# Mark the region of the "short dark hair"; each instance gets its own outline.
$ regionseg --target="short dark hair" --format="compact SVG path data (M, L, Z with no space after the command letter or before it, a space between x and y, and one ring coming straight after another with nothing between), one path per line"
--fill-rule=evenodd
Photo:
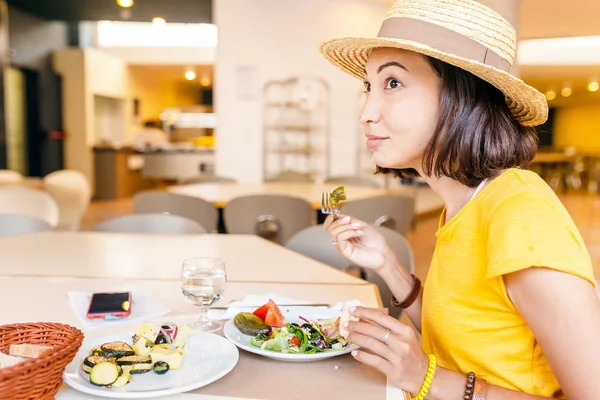
M467 71L430 57L426 57L434 70L441 79L440 102L440 114L435 133L425 149L422 167L424 174L437 177L446 176L470 187L476 187L483 179L495 176L503 169L514 167L527 167L535 156L538 144L538 138L534 128L521 126L511 113L506 103L504 94L497 88ZM376 173L390 174L401 179L420 176L415 169L399 169L377 167Z

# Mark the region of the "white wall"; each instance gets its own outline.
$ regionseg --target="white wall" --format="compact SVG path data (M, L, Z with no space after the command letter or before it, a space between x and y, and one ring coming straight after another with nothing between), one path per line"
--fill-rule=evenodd
M127 94L127 64L121 59L104 51L91 48L84 49L86 62L86 90L94 94L112 98L124 99Z
M120 145L124 143L126 138L125 129L125 108L123 104L123 100L106 97L99 95L93 95L94 115L94 143L98 143L106 141Z
M216 159L217 173L235 178L243 182L259 182L262 178L262 110L260 94L254 100L240 100L235 96L239 84L236 80L238 67L256 67L259 88L268 80L283 78L298 74L318 75L327 80L331 86L332 148L330 171L332 175L355 173L357 139L358 135L357 110L362 83L348 76L324 60L318 51L319 42L331 37L350 35L376 35L390 5L374 4L372 0L314 0L292 1L270 0L214 0L213 5L213 22L218 26L218 37L217 60L215 66L215 109L217 116L217 132Z
M93 165L92 152L88 140L88 131L86 121L87 110L91 107L93 109L85 90L85 61L84 52L77 48L67 48L56 51L53 56L53 65L54 71L62 76L62 101L63 125L66 136L64 146L64 165L66 169L73 169L82 172L93 187Z
M53 55L53 69L62 76L63 102L63 123L66 134L65 145L65 168L81 171L94 189L93 147L96 143L96 130L98 126L95 119L98 108L94 106L94 101L101 96L115 101L115 105L122 108L121 115L126 111L123 101L127 96L127 66L123 61L112 55L90 48L63 48L55 51ZM123 127L117 135L123 136L124 120L120 123ZM112 110L110 114L119 116L119 112Z

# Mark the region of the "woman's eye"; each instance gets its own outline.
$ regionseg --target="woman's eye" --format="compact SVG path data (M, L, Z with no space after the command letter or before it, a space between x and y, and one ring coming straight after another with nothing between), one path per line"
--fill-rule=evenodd
M389 80L388 78L386 85L386 89L393 89L401 87L402 85L398 80L391 78Z
M370 92L371 88L371 84L368 82L364 82L365 93L366 92Z

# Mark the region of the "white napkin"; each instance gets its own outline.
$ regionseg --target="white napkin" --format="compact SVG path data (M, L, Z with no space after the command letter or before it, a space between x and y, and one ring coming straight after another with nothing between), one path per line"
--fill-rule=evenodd
M132 291L132 298L131 313L129 317L108 320L102 319L88 319L86 315L92 293L80 292L69 292L67 293L71 307L73 311L84 326L89 327L96 327L113 325L123 323L128 323L133 321L150 319L168 314L171 311L148 295L140 291Z
M321 309L342 310L343 302L337 303L328 308L325 306L311 306L314 302L307 300L299 299L277 294L272 293L263 295L247 295L241 300L231 302L226 310L213 309L209 310L209 317L213 319L230 319L240 312L252 312L257 308L267 303L271 299L283 310L287 308L292 308L296 312L305 312L308 310ZM291 307L288 305L294 305Z

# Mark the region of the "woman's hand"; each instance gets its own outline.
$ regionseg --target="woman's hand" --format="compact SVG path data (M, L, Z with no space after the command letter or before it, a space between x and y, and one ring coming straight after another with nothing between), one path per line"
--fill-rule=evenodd
M385 265L396 264L395 256L383 236L372 226L364 222L345 215L339 215L338 219L334 221L331 214L324 222L324 227L330 235L332 242L336 244L340 253L349 260L360 267L369 269L380 272Z
M354 311L350 311L353 316L357 317L361 320L347 322L348 335L347 340L361 347L361 350L356 350L351 353L358 361L375 368L386 375L389 381L398 387L415 395L419 392L425 378L429 363L428 356L424 353L414 330L396 319L378 310L361 307L356 307Z

